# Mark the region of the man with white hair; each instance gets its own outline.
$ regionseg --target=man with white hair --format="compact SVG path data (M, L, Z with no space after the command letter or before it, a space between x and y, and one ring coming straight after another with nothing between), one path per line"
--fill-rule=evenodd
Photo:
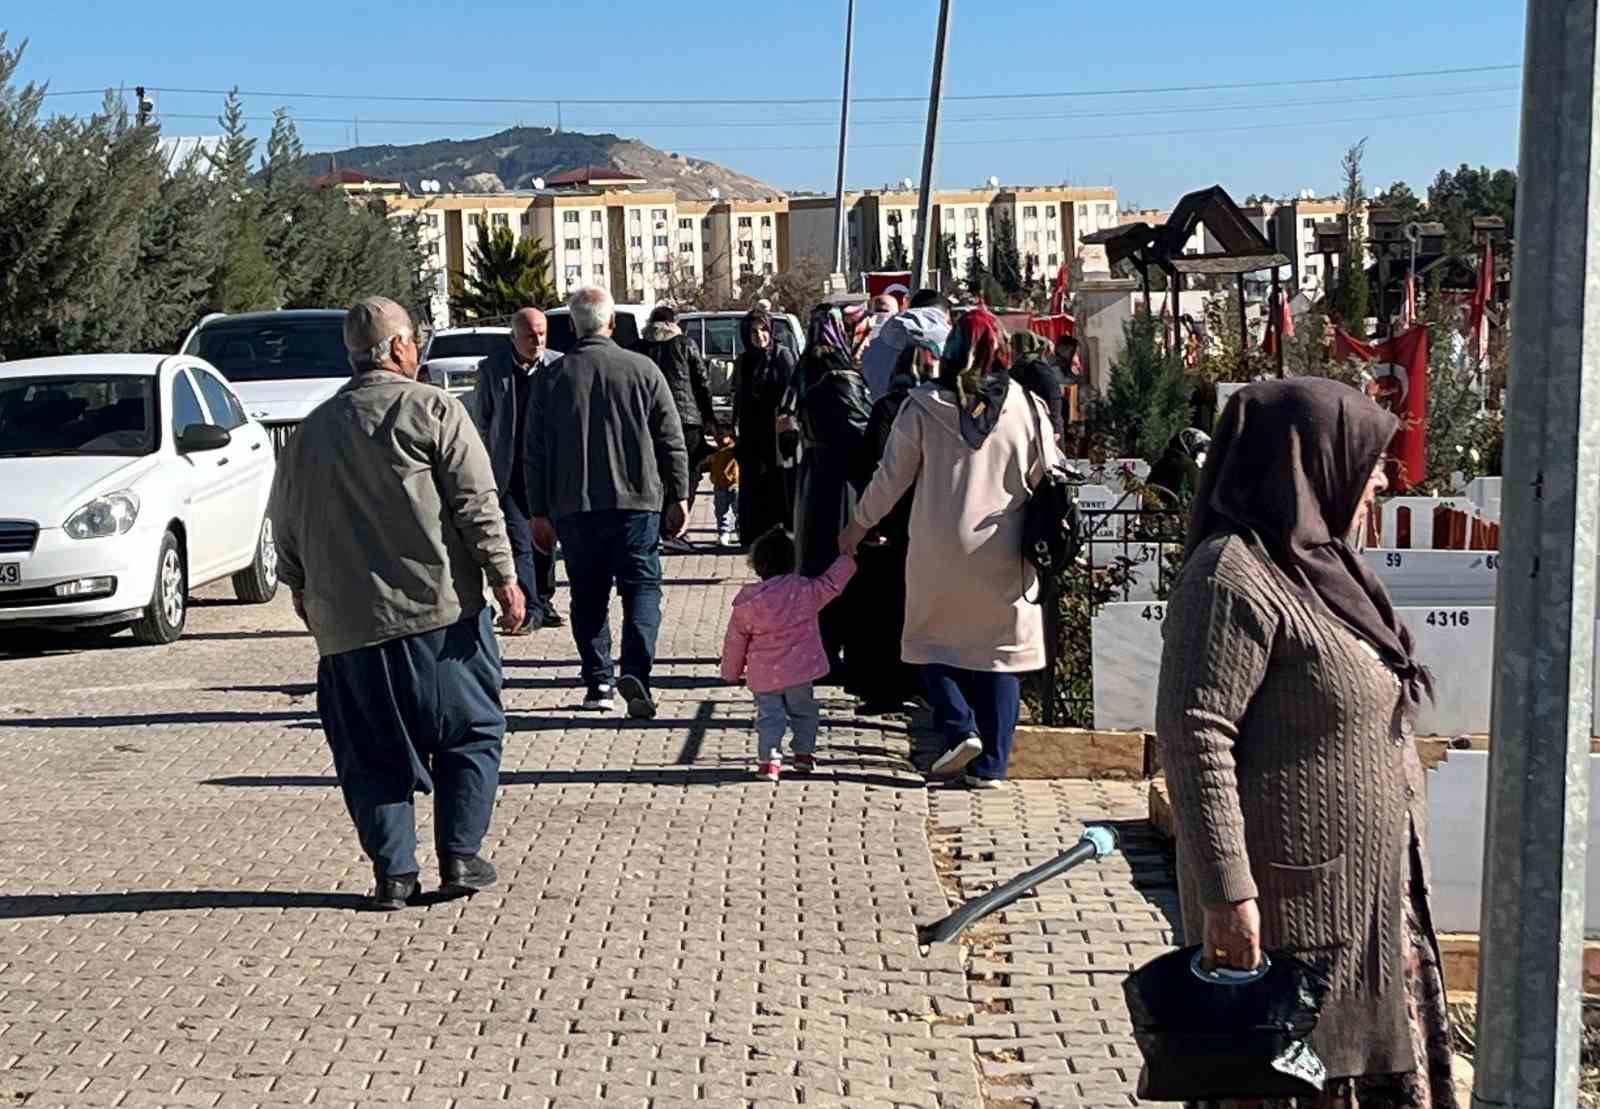
M443 391L417 382L418 353L414 326L404 308L387 298L369 297L348 310L343 335L354 373L350 382L307 417L279 457L271 505L281 580L291 588L294 607L314 636L319 653L318 708L344 798L377 879L372 907L388 912L414 902L420 891L413 795L434 792L435 834L443 894L468 895L495 882L495 868L478 853L492 816L505 723L501 700L501 663L483 593L486 574L506 628L520 627L526 613L488 455L463 406Z
M648 719L656 714L649 683L660 622L661 566L658 548L661 539L681 537L687 526L688 458L681 424L670 387L660 369L644 355L624 350L613 341L615 306L610 293L599 287L580 287L568 304L578 342L556 367L543 377L528 438L526 481L536 546L550 552L560 537L571 590L570 619L587 693L584 708L609 712L615 692L622 695L631 717ZM608 614L613 583L624 605L620 678L615 680Z
M524 635L543 627L560 627L563 622L554 605L556 577L554 556L537 550L533 543L525 480L526 431L531 418L538 379L562 357L547 346L548 323L543 311L529 306L513 315L509 340L500 350L479 362L477 383L467 405L489 451L521 587L529 610L522 627L508 634Z

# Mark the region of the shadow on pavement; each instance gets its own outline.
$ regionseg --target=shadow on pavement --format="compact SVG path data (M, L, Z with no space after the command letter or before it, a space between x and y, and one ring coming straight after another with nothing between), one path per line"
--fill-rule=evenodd
M203 711L125 715L94 714L60 717L15 718L3 721L7 727L28 728L91 728L234 723L302 722L315 714L309 710L292 712L226 711Z
M0 897L0 919L222 909L323 909L360 910L368 899L358 894L329 892L230 890L159 890L106 893L21 895Z
M769 785L744 768L664 766L611 770L582 769L533 771L503 771L500 776L500 786L578 785L589 784L686 785ZM926 783L915 777L831 769L825 766L809 776L790 774L783 778L784 783L852 784L894 789L924 790ZM337 779L332 776L298 775L239 775L202 780L201 785L231 788L337 788Z

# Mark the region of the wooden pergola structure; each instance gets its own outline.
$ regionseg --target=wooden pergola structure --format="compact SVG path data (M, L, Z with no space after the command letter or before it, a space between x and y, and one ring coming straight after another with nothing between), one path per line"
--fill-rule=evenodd
M1111 267L1127 261L1141 274L1146 312L1151 312L1151 268L1165 273L1172 296L1174 321L1181 319L1181 299L1186 276L1231 277L1237 278L1242 357L1248 355L1245 280L1247 274L1271 269L1274 299L1283 295L1279 286L1279 269L1290 261L1260 232L1219 184L1184 195L1163 224L1154 227L1143 220L1083 236L1082 243L1103 246ZM1196 230L1201 226L1221 250L1190 254L1185 251ZM1282 346L1279 342L1279 372L1282 376Z

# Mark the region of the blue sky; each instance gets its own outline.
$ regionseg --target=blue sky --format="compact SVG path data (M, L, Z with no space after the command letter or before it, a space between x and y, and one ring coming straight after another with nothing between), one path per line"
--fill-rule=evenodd
M30 40L21 75L65 92L121 85L261 90L245 102L252 117L288 106L312 150L364 144L482 135L514 123L553 124L551 104L382 101L376 97L638 99L639 104L563 104L563 121L569 129L610 131L720 162L787 188L832 189L845 1L667 4L623 0L575 5L519 0L339 2L300 0L220 7L211 0L80 0L71 4L14 4L0 25L13 42ZM1251 192L1334 191L1343 147L1366 136L1371 185L1406 179L1420 192L1439 168L1459 164L1515 165L1521 68L1416 78L1155 93L1132 90L1521 65L1524 13L1516 0L1347 0L1332 6L1251 4L1220 16L1192 0L1090 5L1050 0L956 0L936 182L940 187L973 187L992 174L1009 183L1113 184L1124 203L1166 207L1183 191L1220 181L1241 198ZM858 0L854 97L913 97L909 103L856 102L847 180L854 188L917 176L938 0ZM220 96L166 91L156 97L167 133L212 133ZM810 104L662 104L663 99L818 99ZM1065 92L1096 94L1054 98L963 100L958 97ZM85 111L94 97L55 96L52 110ZM314 100L312 92L366 98Z

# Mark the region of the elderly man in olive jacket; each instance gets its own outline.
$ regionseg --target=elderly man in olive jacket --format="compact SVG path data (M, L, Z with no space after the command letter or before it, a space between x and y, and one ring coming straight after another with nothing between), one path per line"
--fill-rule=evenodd
M343 330L355 376L337 394L310 414L279 457L271 508L282 576L319 649L318 706L348 810L377 877L373 908L398 910L419 894L413 795L418 790L435 794L435 837L444 894L465 895L493 884L496 871L478 852L492 816L504 729L500 660L483 591L486 575L507 627L520 627L526 614L488 455L463 406L441 390L416 382L418 351L410 316L395 302L374 296L351 307Z

